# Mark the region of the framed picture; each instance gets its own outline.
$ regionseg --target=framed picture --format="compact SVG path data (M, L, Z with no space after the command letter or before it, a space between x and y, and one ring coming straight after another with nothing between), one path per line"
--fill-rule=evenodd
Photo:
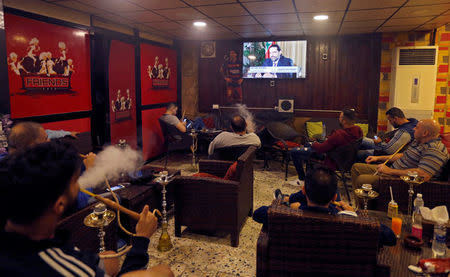
M215 41L204 41L202 42L201 43L201 58L215 58L216 56L216 52Z

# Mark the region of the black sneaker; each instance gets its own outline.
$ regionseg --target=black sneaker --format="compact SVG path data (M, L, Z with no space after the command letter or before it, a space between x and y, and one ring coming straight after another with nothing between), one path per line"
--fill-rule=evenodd
M274 199L278 199L282 200L283 199L283 195L280 189L276 189L274 192Z

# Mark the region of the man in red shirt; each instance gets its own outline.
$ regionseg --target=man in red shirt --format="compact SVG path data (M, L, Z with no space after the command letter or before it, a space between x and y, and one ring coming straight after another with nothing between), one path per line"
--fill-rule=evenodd
M328 137L325 142L321 143L315 142L311 144L310 143L306 144L302 147L296 147L290 151L291 157L297 171L299 179L296 183L299 185L304 185L305 174L303 166L305 161L312 157L321 159L325 159L325 166L334 167L334 163L326 158L325 154L337 147L347 145L363 137L363 133L360 127L355 125L356 114L354 109L345 109L340 113L339 122L342 128L334 131Z

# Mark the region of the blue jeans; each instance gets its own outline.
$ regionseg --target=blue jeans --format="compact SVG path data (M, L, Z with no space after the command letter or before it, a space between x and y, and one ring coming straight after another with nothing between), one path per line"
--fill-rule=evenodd
M305 161L309 160L311 156L319 156L313 148L309 147L296 147L290 151L291 158L298 174L298 178L301 180L305 180L305 172L303 166Z
M366 158L369 156L374 155L374 151L376 148L376 146L373 140L366 137L364 137L361 144L360 149L357 153L357 160L358 162L362 162L364 163Z

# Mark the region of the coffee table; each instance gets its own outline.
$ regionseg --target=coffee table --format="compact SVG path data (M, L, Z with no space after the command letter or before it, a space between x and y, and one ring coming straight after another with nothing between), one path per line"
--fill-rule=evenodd
M117 193L120 197L123 206L136 212L140 213L145 205L149 205L150 211L157 209L161 211L162 207L162 185L152 180L145 184L139 185L130 185L125 188L118 191ZM168 216L173 216L174 190L170 183L166 186L167 192L167 206ZM162 167L158 167L146 165L140 170L145 171L159 172L164 170ZM136 221L128 218L124 224L129 228L134 231ZM168 172L169 176L171 175L176 176L181 174L181 170L175 170L169 169Z
M384 246L379 250L378 259L378 265L385 265L390 267L390 276L397 277L408 276L413 277L418 275L407 269L409 265L417 265L420 259L433 258L433 254L431 248L431 244L429 244L430 238L424 236L424 244L420 250L414 250L407 248L403 245L403 238L407 235L406 228L403 227L401 237L397 240L397 244L394 246ZM391 219L387 217L386 212L368 210L368 216L378 218L380 222L389 227L391 226ZM450 257L450 252L448 248L445 257Z

